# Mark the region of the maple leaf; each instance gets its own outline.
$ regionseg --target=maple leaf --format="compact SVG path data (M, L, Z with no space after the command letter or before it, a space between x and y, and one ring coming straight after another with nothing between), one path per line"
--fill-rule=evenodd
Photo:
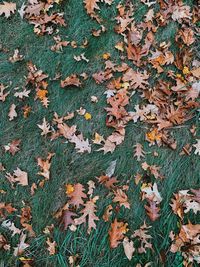
M73 205L78 208L79 208L80 205L83 205L84 201L83 202L83 198L87 198L87 196L83 191L85 190L82 184L78 183L74 185L74 191L69 194L68 195L70 199L68 203Z
M48 250L50 255L54 255L56 252L56 245L57 245L55 241L51 242L49 236L46 241L47 246L48 244L47 250Z
M6 18L10 17L11 13L14 13L16 9L16 3L3 2L3 4L0 4L0 15L4 14Z
M67 229L69 225L75 225L75 222L73 218L71 217L75 217L79 216L75 213L69 210L65 210L64 209L62 218L62 222L64 225L64 230L65 230Z
M118 222L116 218L115 219L114 221L111 225L111 227L109 231L109 235L110 247L112 248L116 248L122 240L124 238L124 234L126 233L128 229L127 228L127 223L122 222Z
M45 160L41 159L43 158L38 157L37 159L37 163L40 168L43 171L38 172L38 175L40 175L44 177L46 179L44 180L49 180L50 176L50 172L51 162L52 157L56 154L54 153L48 153L47 159Z
M62 88L69 86L73 86L71 85L78 87L82 86L81 85L81 82L79 78L78 78L76 74L73 74L65 78L65 80L62 80L61 83L61 88Z
M149 206L146 205L144 206L146 210L147 214L151 220L151 221L155 221L160 217L159 213L160 209L159 206L158 208L156 202L154 201L147 200L149 205Z
M13 157L20 149L19 146L21 142L21 140L17 139L15 141L14 139L11 143L7 143L9 144L4 146L5 150L12 154Z
M37 125L42 131L41 135L43 136L44 135L45 136L52 131L50 131L50 125L46 120L46 118L43 118L43 122L40 126L40 124L37 124Z
M87 231L89 235L92 229L96 229L96 225L95 221L100 219L95 215L96 210L96 206L95 204L99 197L98 198L97 196L92 199L91 199L84 204L85 208L83 208L80 212L84 214L79 218L74 220L76 225L79 225L86 222L86 218L88 217L88 229Z
M141 159L141 157L145 157L145 153L143 149L143 146L139 143L138 142L135 146L135 150L134 157L137 157L137 161L140 161Z
M12 121L16 116L17 118L17 113L15 109L16 109L16 105L14 104L13 103L10 107L8 115L9 119L9 121Z
M119 202L120 207L123 206L126 208L130 209L130 204L129 204L127 195L122 190L118 188L116 191L114 191L115 196L113 200L113 202Z

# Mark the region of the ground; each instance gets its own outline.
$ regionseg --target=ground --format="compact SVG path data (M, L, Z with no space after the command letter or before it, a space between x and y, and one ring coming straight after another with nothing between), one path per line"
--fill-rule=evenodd
M199 118L198 110L191 120L180 126L174 127L171 132L177 141L177 149L173 150L165 146L150 146L144 137L149 125L141 122L135 123L129 122L126 128L126 133L124 142L116 148L114 152L105 154L97 150L98 146L92 145L92 153L79 154L74 150L74 145L59 139L52 141L42 136L37 124L41 124L44 117L51 122L55 111L61 116L83 107L92 115L92 120L85 120L84 116L76 115L70 123L76 124L79 131L83 133L85 138L92 140L95 132L107 136L113 131L105 125L106 116L105 107L106 107L105 84L98 85L90 76L85 82L82 88L73 87L68 89L60 88L60 80L49 80L48 93L50 103L48 108L43 107L40 101L34 99L34 92L24 101L19 101L13 96L15 87L23 88L27 71L27 62L31 61L51 79L59 72L63 79L73 73L93 73L104 68L103 53L110 53L112 59L119 60L119 52L113 47L122 38L114 32L115 18L117 14L116 5L118 1L110 6L100 3L101 9L99 13L102 18L107 31L99 37L91 36L91 30L99 27L97 22L86 13L83 1L68 0L61 3L55 8L64 13L64 17L67 23L67 27L59 27L59 34L62 39L74 40L80 45L86 37L89 43L87 48L80 48L64 47L62 53L55 53L49 49L55 43L51 35L37 36L33 31L33 26L16 14L7 19L3 16L0 17L0 44L7 52L2 49L0 53L0 83L8 85L11 92L6 101L0 104L1 113L0 128L0 155L1 161L7 172L11 173L18 167L29 174L29 185L39 182L37 161L38 157L46 158L49 151L55 153L52 161L50 179L42 188L38 188L33 196L30 195L30 186L25 187L17 186L14 190L5 177L5 172L0 172L1 184L0 189L7 193L1 195L1 202L11 203L19 210L25 205L30 205L32 214L32 225L37 237L31 239L26 257L34 259L34 266L68 266L68 258L72 255L78 255L78 265L83 266L101 267L134 266L139 263L143 266L149 262L153 262L153 266L161 266L160 254L166 252L165 267L181 266L183 259L180 253L170 253L169 249L171 242L169 238L170 231L177 231L181 219L173 213L169 204L170 200L177 191L185 189L196 188L200 181L199 170L200 165L199 156L193 153L189 156L179 154L183 146L188 143L194 143L194 139L189 130L193 124L198 125ZM118 220L127 221L131 230L136 230L145 222L152 227L149 232L153 238L153 253L149 250L144 255L136 254L129 263L121 245L114 249L109 248L108 230L111 223L103 223L101 218L97 223L97 228L88 235L86 227L82 225L74 232L61 230L58 221L52 216L60 207L66 203L65 184L73 184L78 182L86 185L89 180L94 180L103 174L113 160L117 160L115 174L121 186L130 181L130 186L127 194L131 205L131 209L121 208L117 215ZM133 154L133 148L136 143L141 143L146 154L145 159L148 164L160 166L165 179L156 181L163 200L161 204L160 219L152 223L147 216L140 195L140 184L136 185L134 181L134 175L142 169ZM176 22L172 21L165 27L156 33L156 38L161 42L167 40L172 42L171 50L175 53L176 49L174 37L179 26ZM101 201L97 202L97 216L101 217L111 200L102 185L96 185L95 194L101 196ZM46 226L54 223L53 239L58 246L55 255L49 255L46 246L46 235L43 231ZM13 257L13 250L0 252L0 266L22 266L19 257ZM134 17L136 22L141 21L149 8L139 1L132 1L136 11ZM13 156L5 151L3 147L14 139L22 139L20 150ZM1 230L13 248L20 241L18 236L11 237L10 232L1 226ZM17 47L25 60L14 63L7 61ZM17 104L18 117L11 121L7 118L11 103ZM76 62L73 57L83 52L90 62ZM189 219L194 224L199 222L199 217L191 213L185 217L185 223ZM22 107L26 104L32 108L28 118L24 118ZM138 102L139 97L132 97L128 109L132 110ZM91 103L90 99L92 95L99 97L98 103ZM17 0L17 8L21 6L24 0ZM195 1L183 1L192 7ZM150 78L152 85L156 79L156 74ZM157 151L158 157L152 157L152 151ZM8 218L15 221L16 214L12 215ZM197 138L199 134L199 128L197 128Z

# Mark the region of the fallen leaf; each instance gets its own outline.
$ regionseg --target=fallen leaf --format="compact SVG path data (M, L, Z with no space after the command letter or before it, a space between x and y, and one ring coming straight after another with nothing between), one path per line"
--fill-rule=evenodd
M134 245L132 239L130 242L128 238L129 237L125 237L123 241L123 246L125 254L129 261L131 261L131 260L133 256L133 254L135 250Z
M10 121L12 121L16 116L17 118L17 113L15 109L16 109L16 105L14 104L13 103L10 107L8 115Z
M16 10L16 3L8 2L3 2L3 4L0 4L0 15L4 14L6 18L10 17L12 12L13 14Z
M79 218L74 220L76 225L79 225L86 222L86 218L88 218L88 229L87 231L89 235L92 229L96 229L96 225L95 221L100 219L95 215L96 210L96 206L95 204L98 199L98 197L94 197L94 198L86 202L86 204L84 204L85 208L83 208L80 212L84 214Z
M111 223L111 227L109 231L109 236L110 246L111 248L115 248L118 247L118 246L123 239L124 238L124 234L126 233L128 229L127 228L127 224L123 222L118 222L116 218L115 219L113 223Z

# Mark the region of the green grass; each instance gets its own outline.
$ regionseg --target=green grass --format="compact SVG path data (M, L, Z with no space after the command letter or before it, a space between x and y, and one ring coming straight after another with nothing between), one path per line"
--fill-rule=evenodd
M138 262L143 266L149 261L153 262L153 266L161 266L159 255L160 251L166 251L166 267L181 266L182 259L178 255L168 252L170 246L169 231L178 229L179 220L172 212L169 204L173 193L181 189L197 188L200 181L199 169L200 165L199 157L194 155L189 156L179 156L182 146L194 140L188 130L192 124L198 124L198 115L182 127L173 129L173 135L177 140L177 150L173 151L168 148L149 147L145 139L146 126L140 123L134 124L130 122L126 128L126 138L122 145L118 146L113 154L105 154L95 151L98 147L93 145L91 154L77 154L72 144L66 144L60 139L51 142L40 135L40 131L36 124L41 123L44 116L50 122L53 117L53 113L57 112L60 116L82 107L92 114L92 121L86 121L82 116L76 116L72 121L83 134L91 140L95 131L106 136L111 132L105 125L105 111L106 101L104 93L106 85L96 85L95 81L91 78L84 82L83 88L60 89L59 81L51 81L48 88L50 104L47 110L38 101L34 101L34 91L26 101L20 101L13 96L15 86L23 87L25 80L24 76L27 74L26 63L31 60L40 69L53 78L57 72L61 72L63 78L73 73L94 73L104 67L102 54L106 52L111 53L111 59L117 62L120 54L114 49L114 45L121 39L113 30L115 22L117 0L110 8L102 4L100 15L104 21L107 31L97 38L90 34L92 29L98 29L99 25L86 14L82 1L67 0L56 8L65 14L64 16L67 22L67 28L60 28L59 34L63 39L74 40L80 45L86 36L90 45L85 49L81 48L75 49L69 47L63 48L63 53L55 53L50 50L50 46L54 44L52 36L36 36L33 32L33 26L22 20L17 13L8 19L0 16L0 44L10 51L6 53L0 50L0 83L7 85L12 82L9 88L11 92L5 103L0 103L0 143L1 147L0 154L1 161L6 168L6 172L11 172L18 167L29 173L29 185L39 180L36 158L40 156L45 158L48 152L56 152L52 160L50 181L46 183L43 189L38 189L34 196L30 197L30 187L17 186L14 191L2 173L0 173L1 183L0 188L8 192L1 197L1 201L12 204L19 210L24 206L23 202L31 206L32 210L32 224L37 237L29 240L31 246L27 249L26 257L34 257L34 266L68 266L68 256L79 254L78 264L82 267L122 267L135 266ZM128 194L131 205L131 211L123 209L117 214L117 218L129 222L129 228L133 231L140 227L144 220L152 226L150 232L153 237L153 244L154 252L143 255L136 255L130 263L124 254L122 245L112 251L109 247L108 238L109 223L104 223L101 219L97 224L97 229L88 236L84 227L80 226L75 233L68 231L63 232L59 229L58 224L51 215L66 202L65 189L64 184L69 183L80 182L84 184L105 172L111 161L117 159L117 164L115 173L121 184L125 184L127 180L131 180L130 187ZM162 181L158 181L158 187L163 199L161 203L161 218L156 222L152 224L145 214L144 205L140 199L140 183L137 187L134 183L134 176L138 171L142 172L139 164L133 157L133 146L138 142L142 143L147 154L145 160L150 164L155 164L161 166L161 172L167 177ZM58 248L56 255L49 256L46 247L46 236L43 232L44 228L52 223L56 225L53 236ZM99 184L95 190L95 194L100 195L101 199L97 205L98 209L97 215L102 215L106 207L112 200L107 196L107 192ZM19 259L14 257L11 252L0 252L0 265L6 267L21 266ZM160 41L168 39L173 40L177 30L178 23L171 23L156 35ZM17 138L22 139L21 150L14 156L4 152L3 146ZM25 57L24 61L11 64L8 59L17 47ZM148 9L138 1L133 1L139 11L135 16L136 21L140 21ZM17 105L18 118L10 122L7 115L12 102ZM84 51L90 63L77 62L73 59L73 55L78 55ZM0 228L13 248L19 240L11 237L10 233L1 227ZM22 108L25 104L30 105L32 110L28 119L23 118ZM199 223L200 219L190 214L186 217L193 223ZM139 98L133 95L129 108L131 111ZM92 104L89 98L95 94L99 99L98 103ZM152 157L152 151L159 152L159 157ZM10 215L11 220L20 220L14 215ZM25 1L17 0L17 8ZM198 125L197 138L200 134L200 129ZM156 78L152 77L151 83L155 82ZM173 50L177 49L174 43ZM194 1L189 1L191 5Z

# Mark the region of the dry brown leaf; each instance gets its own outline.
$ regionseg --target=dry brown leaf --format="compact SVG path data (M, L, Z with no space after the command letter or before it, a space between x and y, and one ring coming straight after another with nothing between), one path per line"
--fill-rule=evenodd
M85 190L82 184L78 183L74 185L74 190L70 193L68 195L70 199L68 203L78 208L79 208L79 206L84 204L83 198L87 198L87 196L83 191Z
M99 0L84 0L86 10L89 15L93 14L95 13L95 9L99 10L99 6L96 4L99 3Z
M64 226L64 230L65 230L71 225L75 225L75 223L74 218L71 217L77 217L78 215L76 213L69 210L64 210L63 212L62 219L62 223Z
M5 151L7 151L12 154L13 157L20 149L19 146L21 142L21 140L17 139L15 140L14 140L10 143L8 143L8 144L4 146Z
M15 109L16 109L16 105L14 104L13 103L10 107L8 115L9 119L9 121L12 121L16 116L17 118L17 113Z
M116 218L115 218L114 222L111 225L111 227L109 231L109 235L110 247L112 248L116 248L120 243L123 239L124 238L124 234L126 233L128 229L127 228L127 223L122 222L118 222Z
M52 157L56 154L54 153L48 153L47 159L45 160L39 157L37 159L37 163L41 170L42 171L38 172L38 175L40 175L44 177L46 179L44 180L49 180L50 176L50 172L51 162Z
M130 209L130 203L128 202L128 198L125 192L121 191L123 190L118 188L116 189L118 190L114 191L115 196L113 200L114 203L119 202L120 207L123 206L126 208Z
M12 184L16 182L19 182L17 183L23 186L27 186L28 184L28 176L27 172L22 171L20 168L17 168L13 173L13 175L9 174L11 173L6 173L6 177L9 181Z
M46 241L47 246L48 244L47 250L49 251L49 255L54 255L56 252L56 245L57 245L55 241L51 242L49 236Z
M102 217L105 222L108 222L110 219L112 214L113 208L111 205L108 205L106 208L106 209Z
M43 118L43 123L41 125L39 124L36 125L42 130L41 135L43 136L44 135L45 136L49 133L51 132L50 127L51 127L49 123L46 121L46 118Z
M106 188L111 189L115 189L116 187L116 185L114 184L118 183L118 179L117 181L116 177L110 177L106 175L102 175L99 177L97 177L98 181L100 184L104 184Z
M75 74L73 74L65 78L65 80L62 80L61 83L61 88L63 88L69 86L74 86L79 87L81 86L81 82L77 75Z
M16 10L16 3L8 2L3 2L3 4L0 4L0 15L4 14L6 18L10 17L12 12L13 14Z
M144 157L145 157L145 153L143 149L143 146L139 143L138 142L135 146L135 150L134 157L137 157L137 161L141 161L141 158Z
M26 243L25 242L26 238L26 234L22 233L20 237L20 241L18 245L16 245L18 246L14 248L14 255L15 257L24 253L25 249L29 247L30 245Z
M144 206L146 210L147 214L151 221L155 221L160 217L159 210L160 212L160 208L158 206L157 208L157 203L154 201L147 200L149 205L146 205Z
M7 96L8 96L10 92L8 92L4 93L4 90L9 86L5 86L2 84L0 84L0 101L4 102L5 101Z
M132 259L134 251L135 251L134 244L132 240L130 242L128 237L125 237L123 241L123 246L125 254L129 261Z
M148 234L148 230L152 227L151 226L147 226L145 222L144 223L139 229L135 230L132 236L134 238L135 238L139 239L140 243L140 247L138 249L138 253L145 253L147 252L146 249L151 249L152 251L153 247L152 249L152 244L151 242L152 236Z
M95 221L99 220L99 219L95 214L96 210L96 206L95 204L99 197L97 196L92 199L91 199L84 204L85 208L83 208L80 212L84 214L79 218L74 220L76 225L79 225L86 222L86 218L88 218L88 229L87 231L89 235L92 229L96 229L96 225Z

